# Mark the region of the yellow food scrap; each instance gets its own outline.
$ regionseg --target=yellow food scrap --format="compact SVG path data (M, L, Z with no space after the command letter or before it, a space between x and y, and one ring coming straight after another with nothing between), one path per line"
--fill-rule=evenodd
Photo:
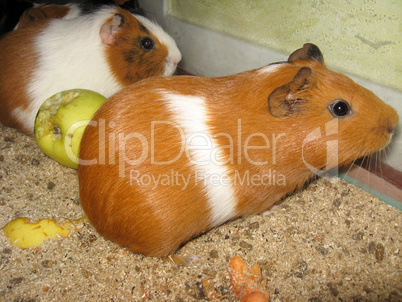
M60 225L56 224L55 220L51 219L42 219L35 223L31 223L28 218L18 218L5 225L2 229L6 237L12 242L19 247L24 249L36 246L40 244L45 240L50 238L59 237L66 237L70 234L70 230L72 227L76 227L78 223L83 222L85 218L78 219L73 221L68 221Z

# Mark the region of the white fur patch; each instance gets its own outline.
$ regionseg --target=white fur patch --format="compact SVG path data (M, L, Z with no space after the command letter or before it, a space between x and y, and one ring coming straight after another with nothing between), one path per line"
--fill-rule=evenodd
M71 3L67 5L71 8L67 14L63 19L72 19L77 17L81 15L81 10L77 4Z
M267 65L262 67L256 70L260 74L272 73L278 71L284 64L288 64L285 62L283 63L279 63Z
M162 97L169 102L169 108L175 115L175 120L180 126L186 137L187 155L190 162L195 169L196 177L201 177L198 183L204 186L205 194L207 198L211 213L210 226L216 226L235 216L236 212L236 197L232 183L225 167L221 162L224 157L223 152L216 140L212 137L207 124L208 116L207 110L204 99L200 97L180 95L165 93Z

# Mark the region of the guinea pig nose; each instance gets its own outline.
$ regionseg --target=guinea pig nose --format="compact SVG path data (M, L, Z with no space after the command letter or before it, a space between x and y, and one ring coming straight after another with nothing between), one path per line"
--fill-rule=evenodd
M396 125L390 121L383 121L383 123L380 123L380 127L381 131L388 132L386 133L392 134L394 131L396 127Z
M392 135L396 127L391 121L386 121L382 120L384 121L379 122L378 127L378 131L385 134L386 133Z
M395 128L396 127L389 126L387 130L389 134L392 134L394 132Z

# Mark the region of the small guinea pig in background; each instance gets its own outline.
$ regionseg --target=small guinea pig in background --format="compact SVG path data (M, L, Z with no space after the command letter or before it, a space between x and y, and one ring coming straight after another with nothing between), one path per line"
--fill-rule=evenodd
M181 59L181 54L174 41L161 27L142 16L136 15L116 6L107 5L70 19L58 18L50 18L38 19L18 29L8 33L0 40L0 121L3 125L14 127L27 134L33 134L35 116L41 104L49 97L60 91L76 88L90 89L108 97L124 87L137 81L148 77L172 75Z
M231 219L266 211L278 200L302 186L315 174L352 161L382 149L388 144L399 119L396 111L372 93L347 77L326 68L320 49L312 44L305 44L303 48L296 51L290 56L288 62L278 63L231 76L216 78L182 76L147 79L130 86L112 96L97 112L82 138L78 173L81 204L90 221L101 235L133 251L153 256L165 256L172 253L188 240Z

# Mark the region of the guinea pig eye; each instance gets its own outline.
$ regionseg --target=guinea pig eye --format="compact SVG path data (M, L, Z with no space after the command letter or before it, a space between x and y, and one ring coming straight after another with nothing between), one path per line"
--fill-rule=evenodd
M146 37L142 39L141 38L140 43L141 47L146 50L150 50L154 49L155 45L154 41L151 38L147 37Z
M329 107L329 109L332 115L336 117L342 117L350 113L350 107L348 103L346 101L342 100L336 100L336 101L332 103Z

